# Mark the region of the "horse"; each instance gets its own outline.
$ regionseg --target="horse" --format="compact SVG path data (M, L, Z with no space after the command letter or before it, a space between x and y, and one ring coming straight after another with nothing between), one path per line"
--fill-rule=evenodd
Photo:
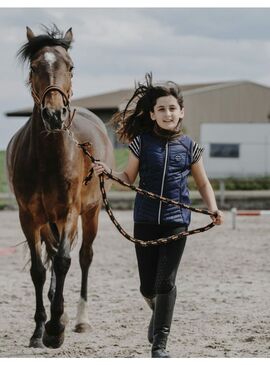
M87 185L83 184L84 178L92 167L92 163L77 145L90 141L88 148L97 159L104 161L110 166L114 167L114 156L113 149L104 124L96 115L87 109L71 107L73 63L69 51L73 38L72 27L64 34L55 25L50 29L46 27L44 34L36 36L30 28L26 27L27 42L20 48L17 54L21 61L30 64L29 83L34 103L32 114L27 122L14 135L7 146L6 161L9 183L15 195L18 205L20 223L30 251L31 261L30 273L34 285L36 298L35 329L29 343L29 347L43 347L58 348L63 344L66 323L63 294L65 279L71 263L70 252L77 240L78 220L81 216L82 228L82 242L79 253L79 259L81 271L81 287L76 320L75 331L84 332L90 328L87 310L87 291L88 273L93 257L92 245L97 233L99 213L102 205L101 194L99 188L99 179L93 175ZM50 302L51 318L47 321L43 298L43 288L48 267L51 267L51 279L48 295ZM42 247L45 248L49 265L42 259ZM106 180L106 191L112 184Z

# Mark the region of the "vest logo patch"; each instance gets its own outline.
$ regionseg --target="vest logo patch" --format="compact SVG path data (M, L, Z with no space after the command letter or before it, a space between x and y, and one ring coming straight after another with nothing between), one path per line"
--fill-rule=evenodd
M182 159L181 155L177 155L173 158L176 159L174 160L178 162L182 160Z

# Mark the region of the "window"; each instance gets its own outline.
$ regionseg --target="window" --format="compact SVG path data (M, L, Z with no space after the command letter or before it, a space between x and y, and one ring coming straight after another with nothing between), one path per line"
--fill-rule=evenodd
M210 146L210 157L232 158L239 158L239 153L240 147L239 149L239 144L219 144L211 143Z

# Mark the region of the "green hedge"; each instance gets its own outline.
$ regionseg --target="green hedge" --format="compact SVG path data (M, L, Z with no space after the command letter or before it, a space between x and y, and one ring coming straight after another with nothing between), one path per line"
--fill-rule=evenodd
M266 190L270 189L270 177L263 177L259 178L255 178L251 179L251 178L240 179L230 178L225 180L225 189L228 190ZM217 180L211 180L212 185L215 190L219 189L219 181Z

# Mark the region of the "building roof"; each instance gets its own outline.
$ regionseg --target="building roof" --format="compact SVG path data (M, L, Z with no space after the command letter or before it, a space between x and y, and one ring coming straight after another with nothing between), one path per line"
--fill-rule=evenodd
M72 100L71 105L83 107L89 109L93 111L98 110L107 110L115 112L115 111L119 110L120 106L127 102L132 95L135 89L121 89L123 90L114 91L96 95L87 97L80 98ZM239 82L226 82L204 83L181 85L182 90L184 95L188 95L191 93L201 92L206 91L213 88L218 88L223 87L228 85L232 85L242 83L238 81ZM27 108L13 111L6 112L6 116L27 116L31 115L32 111L32 107Z

